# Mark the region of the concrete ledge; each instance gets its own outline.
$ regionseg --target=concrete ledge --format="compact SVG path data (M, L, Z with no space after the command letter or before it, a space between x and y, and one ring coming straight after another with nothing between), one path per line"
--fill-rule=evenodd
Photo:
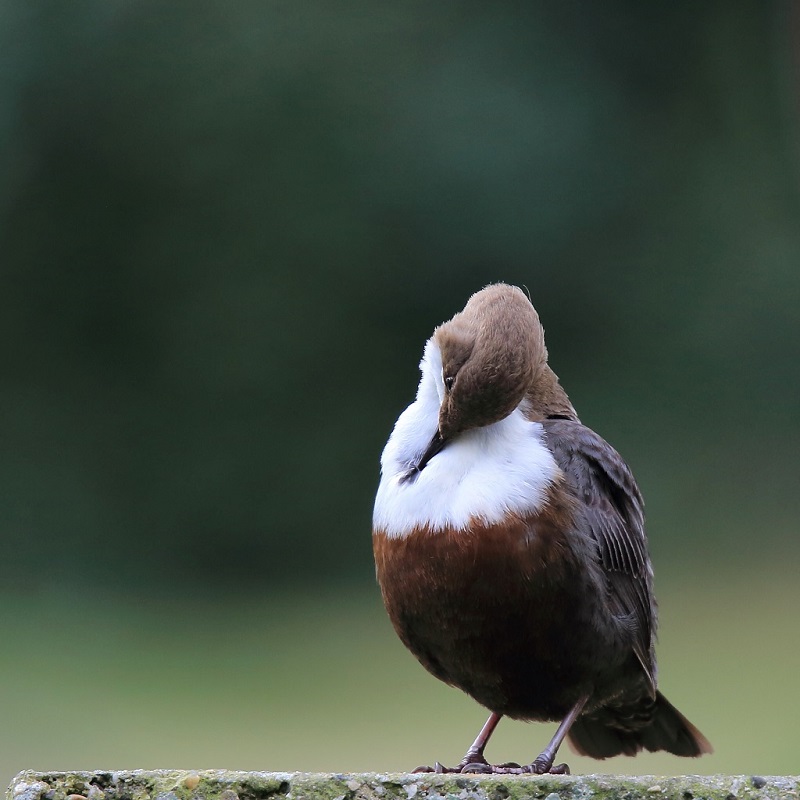
M239 772L220 770L196 771L129 771L61 772L24 771L15 777L7 791L6 800L285 800L466 800L629 800L799 800L800 777L734 776L688 776L674 777L594 775L576 776L476 776L442 775Z

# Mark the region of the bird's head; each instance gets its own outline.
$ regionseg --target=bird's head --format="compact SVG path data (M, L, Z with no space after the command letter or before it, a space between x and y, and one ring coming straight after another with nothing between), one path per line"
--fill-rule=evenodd
M504 284L493 284L472 295L464 309L435 330L431 342L441 354L441 376L436 376L440 400L437 431L415 467L417 473L452 440L468 430L487 426L503 419L519 406L547 365L547 353L544 342L544 333L537 313L526 295L518 288Z

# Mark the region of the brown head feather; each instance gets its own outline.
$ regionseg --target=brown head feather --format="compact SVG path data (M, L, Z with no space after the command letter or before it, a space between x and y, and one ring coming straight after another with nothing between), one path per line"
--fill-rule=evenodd
M442 355L445 396L440 409L439 429L444 440L468 429L487 425L508 416L527 396L532 418L545 418L550 411L560 416L577 417L555 375L547 365L547 352L544 341L544 334L538 315L525 294L520 289L504 284L493 284L472 295L463 311L436 329L434 336Z

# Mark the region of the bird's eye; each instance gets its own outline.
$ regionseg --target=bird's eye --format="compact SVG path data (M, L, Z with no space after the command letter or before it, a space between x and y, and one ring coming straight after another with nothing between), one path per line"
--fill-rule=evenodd
M451 391L455 380L455 376L444 376L443 380L446 391Z

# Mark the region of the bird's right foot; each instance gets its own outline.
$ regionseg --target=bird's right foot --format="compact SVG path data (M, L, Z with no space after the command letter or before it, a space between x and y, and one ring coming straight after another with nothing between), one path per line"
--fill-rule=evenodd
M486 774L491 774L495 768L485 760L481 753L468 752L458 765L454 767L446 767L439 762L435 762L433 767L429 766L420 766L413 770L413 773L427 773L425 772L444 774L469 773Z

